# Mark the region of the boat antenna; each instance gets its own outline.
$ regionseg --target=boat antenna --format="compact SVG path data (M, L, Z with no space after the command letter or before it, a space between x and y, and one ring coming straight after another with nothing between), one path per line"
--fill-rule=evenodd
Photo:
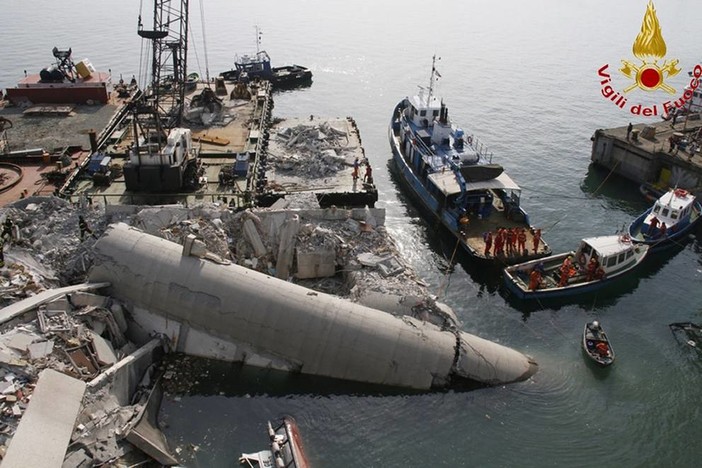
M432 95L435 76L440 78L441 76L437 70L436 71L435 65L436 61L442 59L439 57L437 58L435 53L432 58L432 69L430 78L430 82L428 90L427 103L429 107Z
M260 47L262 35L262 32L257 25L255 26L256 32L256 38L257 56L260 51Z

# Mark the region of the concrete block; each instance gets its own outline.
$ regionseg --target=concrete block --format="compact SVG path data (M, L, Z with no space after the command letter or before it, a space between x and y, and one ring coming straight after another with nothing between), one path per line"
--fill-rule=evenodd
M384 260L384 257L381 257L368 252L358 254L357 259L361 265L374 268L382 261Z
M193 234L188 234L185 239L183 245L182 255L185 256L190 256L193 244L196 240L196 236Z
M21 352L25 352L30 344L41 339L38 335L22 332L18 332L11 335L5 335L2 340L7 347L15 349Z
M103 308L107 306L108 298L104 296L94 294L86 292L79 291L79 292L72 293L69 295L71 303L76 307L84 307L89 306Z
M267 252L254 223L251 219L247 219L244 223L244 235L247 240L253 248L256 256L263 256Z
M300 226L300 221L299 216L295 215L284 222L280 236L280 241L276 266L276 276L281 279L287 280L291 275L291 270L293 262L295 249L295 245Z
M38 359L46 356L52 353L54 345L54 341L44 341L36 343L30 344L28 347L29 354L31 359Z
M378 268L383 276L387 277L396 275L403 271L404 271L405 267L394 257L390 257L385 259L378 263Z
M126 333L128 328L128 323L127 323L123 307L118 303L114 302L110 307L110 311L112 312L113 317L119 328L122 333Z
M98 362L102 365L108 366L117 362L117 358L114 350L110 342L106 340L92 330L89 330Z
M304 253L297 251L297 271L295 276L300 279L305 279L327 277L335 276L336 270L336 255L334 251L320 251Z
M64 296L49 302L45 305L47 311L52 312L70 312L71 308L67 298Z
M207 253L207 249L205 243L199 240L195 240L192 244L192 247L190 251L190 255L193 256L200 258L204 258Z
M45 369L40 375L30 403L18 426L2 464L2 468L51 467L61 467L80 408L86 385L81 381L60 373L51 369Z

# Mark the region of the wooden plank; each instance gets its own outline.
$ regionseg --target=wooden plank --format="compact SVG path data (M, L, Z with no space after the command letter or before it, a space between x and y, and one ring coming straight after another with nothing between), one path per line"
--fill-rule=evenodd
M225 146L229 144L231 140L216 136L212 136L204 134L205 135L193 135L193 139L201 142L213 144L221 146Z

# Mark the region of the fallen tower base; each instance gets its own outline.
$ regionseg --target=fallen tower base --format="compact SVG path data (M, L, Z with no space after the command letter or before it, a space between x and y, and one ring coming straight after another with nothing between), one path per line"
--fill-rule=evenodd
M112 295L151 316L155 331L164 333L188 353L200 355L189 340L201 340L205 336L218 340L218 358L295 371L307 374L385 385L421 389L444 387L457 378L465 378L488 384L503 384L527 379L536 372L537 365L531 358L509 348L457 330L447 330L409 317L397 318L387 313L302 287L237 265L220 265L195 257L184 255L181 245L144 233L121 223L110 226L95 246L96 262L90 274L90 281L110 281Z

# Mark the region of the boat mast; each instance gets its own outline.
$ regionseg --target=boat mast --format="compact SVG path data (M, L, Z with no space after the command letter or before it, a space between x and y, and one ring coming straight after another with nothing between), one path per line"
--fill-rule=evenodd
M439 75L435 68L436 57L435 53L432 58L432 69L430 79L430 84L428 90L427 102L426 103L427 107L429 106L431 101L433 89L433 87L435 75Z
M257 55L257 57L260 51L260 47L262 35L262 32L257 25L255 26L256 32L256 37Z

